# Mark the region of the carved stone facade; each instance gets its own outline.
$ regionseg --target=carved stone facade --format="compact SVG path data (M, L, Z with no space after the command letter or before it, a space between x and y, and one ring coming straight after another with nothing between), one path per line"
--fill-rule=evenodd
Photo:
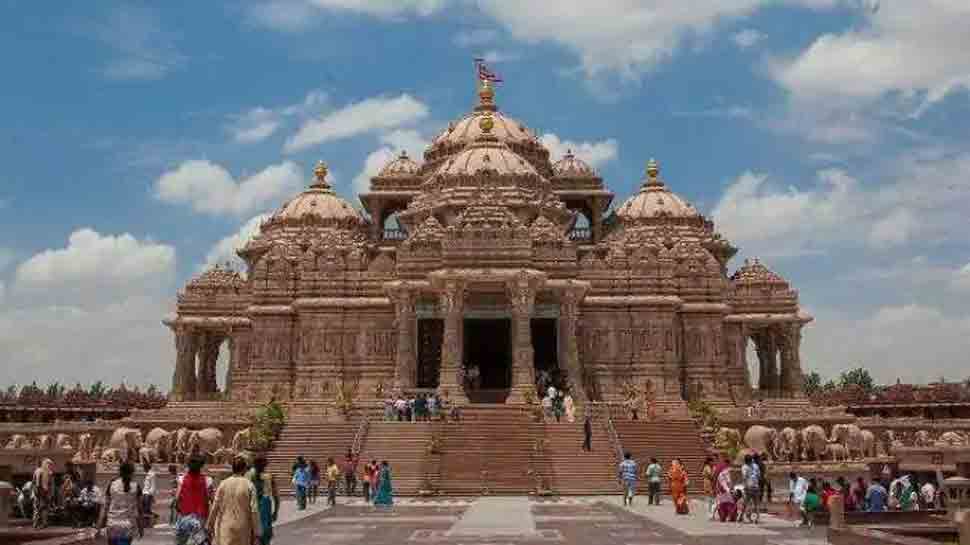
M238 253L246 263L246 276L218 267L191 281L179 295L177 314L165 322L175 334L176 358L172 392L176 400L227 398L240 401L291 400L336 400L347 396L376 397L393 392L435 388L457 402L475 401L467 390L466 365L486 353L491 360L474 362L508 393L507 403L525 402L535 386L537 369L552 361L578 402L592 398L619 402L633 384L655 400L702 398L740 401L753 395L783 397L801 395L800 328L812 319L800 311L796 291L758 261L748 262L730 277L727 264L736 251L695 208L668 189L654 160L649 163L641 190L609 214L613 195L594 170L570 153L554 164L533 131L499 111L489 82L481 83L476 107L433 140L420 165L403 153L384 168L361 197L369 218L334 193L321 162L310 187L283 205ZM224 391L217 388L216 361L223 345L229 359ZM758 388L754 392L746 355L750 344L758 355ZM397 226L385 230L384 221L396 214ZM496 332L496 337L482 339L480 331ZM576 226L581 216L589 226Z

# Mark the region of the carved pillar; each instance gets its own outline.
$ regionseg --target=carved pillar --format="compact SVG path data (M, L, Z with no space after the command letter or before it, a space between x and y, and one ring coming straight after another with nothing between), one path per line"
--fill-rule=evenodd
M229 361L226 369L224 398L227 400L231 399L232 392L233 374L238 361L238 352L236 338L231 334L227 337L228 347Z
M459 281L448 281L443 290L439 295L441 308L444 315L444 326L441 363L439 374L438 391L453 403L467 403L468 399L459 376L462 354L462 333L465 286Z
M599 200L594 199L591 213L592 217L590 219L590 234L592 243L597 243L601 240L602 220L602 212L599 205Z
M802 323L793 323L784 325L781 356L782 374L781 388L783 397L800 397L804 396L803 385L803 376L800 361L800 347Z
M779 375L777 355L777 346L775 341L773 332L769 330L764 330L754 336L757 354L758 354L760 371L759 382L759 390L763 395L767 394L770 398L777 395L779 382Z
M510 392L507 402L514 403L520 403L525 402L528 391L535 389L534 351L532 343L531 328L531 320L534 308L536 289L527 278L519 278L512 281L506 286L509 294L512 317L513 343L512 378Z
M584 378L582 366L580 361L576 331L579 314L579 303L583 295L583 290L568 289L562 293L560 304L559 337L562 348L562 367L566 369L571 385L571 393L576 403L584 403L589 397L584 387Z
M395 371L393 387L397 393L402 389L415 387L416 376L416 360L414 350L414 341L416 334L415 294L402 286L396 286L392 289L387 290L395 306L395 324L397 337L395 361Z
M182 327L175 327L176 362L176 366L174 374L172 391L176 400L182 401L194 399L196 390L196 377L195 364L197 348L197 334L190 329Z

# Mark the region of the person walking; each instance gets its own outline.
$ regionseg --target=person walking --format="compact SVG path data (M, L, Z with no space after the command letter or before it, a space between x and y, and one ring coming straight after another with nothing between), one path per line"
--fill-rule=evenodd
M318 498L321 478L321 471L319 466L315 460L311 460L309 464L310 479L307 494L309 504L315 504Z
M789 473L789 499L788 510L790 514L790 518L794 518L796 513L800 513L803 502L809 486L809 482L803 477L799 476L794 472Z
M147 521L151 526L153 522L153 513L154 501L157 490L157 474L150 463L146 462L142 465L145 472L142 487L142 514L148 517Z
M632 457L632 453L626 452L624 455L624 460L619 464L618 471L618 475L623 487L623 494L624 506L632 506L634 496L636 495L638 472L638 467L636 462Z
M216 491L208 524L209 533L212 538L212 545L256 545L260 529L259 511L255 487L250 479L244 477L248 467L244 458L237 456L232 465L232 475L220 483Z
M328 499L328 506L336 506L336 497L337 489L341 476L341 471L335 462L333 458L328 458L326 472Z
M110 482L106 489L104 505L102 509L98 528L106 534L108 545L130 545L135 538L143 536L141 503L141 488L133 483L134 467L131 463L125 462L119 466L119 476Z
M711 457L707 457L704 462L702 473L702 481L703 491L708 503L708 513L712 521L715 517L715 492L714 471L713 460Z
M655 505L659 506L661 502L661 487L663 479L663 469L656 457L652 457L646 471L646 475L648 483L648 505Z
M585 411L583 427L584 436L583 451L591 452L592 423L592 419L588 405Z
M361 486L363 498L366 503L370 503L372 480L374 476L374 469L371 462L366 462L362 469L361 476L362 486Z
M176 494L176 507L178 516L175 527L176 545L185 545L190 542L195 543L202 543L207 538L206 531L206 523L208 519L211 495L209 479L201 473L204 466L204 459L198 456L193 456L188 463L188 472L181 477Z
M683 515L689 514L689 504L686 491L689 483L689 477L687 472L678 459L673 459L668 473L670 485L671 494L676 514Z
M814 516L821 508L821 500L815 485L809 484L804 497L800 510L802 518L802 526L806 526L811 529L814 525Z
M359 457L355 455L351 449L348 449L344 459L343 470L345 485L345 491L347 496L349 497L354 495L356 490L356 479L357 469L359 462Z
M54 494L53 495L54 479L54 464L51 459L45 458L35 470L32 477L33 509L32 524L33 528L38 529L47 528L49 513Z
M386 460L381 462L380 469L378 475L378 484L374 502L375 506L393 506L393 489L391 471L390 466Z
M179 488L180 479L178 474L178 470L176 464L170 464L168 468L169 479L171 490L176 492ZM176 523L178 514L177 505L177 493L175 493L170 500L169 505L169 525L174 527Z
M760 471L752 455L746 455L744 459L744 464L742 467L742 479L745 489L745 509L738 520L743 521L745 519L756 524L760 521L760 497L761 493L760 482Z
M269 461L263 454L255 459L253 467L248 473L248 477L253 484L256 494L257 505L259 514L259 545L269 545L273 537L273 525L278 518L280 503L280 497L273 476L265 471Z
M297 467L293 475L292 482L297 501L297 509L302 511L306 509L307 505L307 495L312 480L310 467L306 465L302 465Z
M888 499L888 493L885 488L880 482L878 478L874 478L871 485L867 489L865 497L868 512L882 512L886 511Z
M725 456L722 461L714 470L716 485L717 501L717 505L716 509L718 517L721 522L736 521L737 517L737 502L733 492L734 485L731 475L731 464L729 459Z

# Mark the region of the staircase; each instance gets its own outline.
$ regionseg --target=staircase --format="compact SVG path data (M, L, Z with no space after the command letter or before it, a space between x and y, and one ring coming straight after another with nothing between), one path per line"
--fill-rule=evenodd
M521 406L474 404L463 407L462 413L463 422L442 424L442 436L440 472L434 486L441 494L460 495L501 494L522 494L535 489L536 480L529 472L536 436L530 419Z
M315 460L320 467L322 474L325 470L327 458L332 458L339 463L343 461L347 450L352 446L359 427L359 422L345 422L335 423L304 421L289 421L284 427L272 450L268 454L268 471L273 475L282 495L292 495L291 474L292 466L298 456L302 455L308 461Z
M650 457L656 457L666 471L673 458L678 458L687 470L690 477L689 490L695 493L702 489L701 472L707 453L698 425L690 420L648 421L616 420L615 427L624 451L630 452L643 471L649 463ZM663 490L668 493L666 481Z
M436 427L441 424L427 423L393 422L372 422L361 449L360 461L361 467L370 460L388 461L392 471L392 480L395 493L405 495L416 495L422 487L427 473L433 482L438 479L436 459L427 451Z
M619 492L614 455L614 448L610 441L604 420L593 419L591 440L592 452L587 452L582 449L584 437L583 422L533 424L533 434L546 440L540 460L540 469L548 481L549 488L556 494L610 494Z

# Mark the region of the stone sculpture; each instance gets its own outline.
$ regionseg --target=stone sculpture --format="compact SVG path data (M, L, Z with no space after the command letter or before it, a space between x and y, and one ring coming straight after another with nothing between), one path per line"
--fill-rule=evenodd
M115 430L109 439L108 444L109 449L117 449L122 460L133 460L137 459L138 452L142 444L142 438L141 431L135 428L122 427Z
M231 443L231 447L234 451L241 452L250 448L251 444L251 430L247 427L235 433Z
M827 437L824 429L818 425L809 425L801 430L802 459L807 460L817 460L822 456L828 443Z
M919 430L914 434L913 441L913 446L918 447L927 447L932 445L933 441L930 434L927 430Z
M944 446L959 447L967 446L968 440L966 436L958 432L952 431L947 431L940 435L939 439L935 442L938 445Z
M206 428L201 430L191 432L188 441L188 452L192 454L200 454L206 456L212 455L221 448L223 439L223 434L221 430L214 428Z
M849 458L854 459L863 457L863 444L862 430L854 424L837 424L832 427L832 434L829 442L838 443L845 447Z
M157 427L149 431L145 438L145 445L152 450L159 461L168 462L174 461L171 445L173 437L171 433L161 428Z
M799 436L798 431L790 427L784 427L776 437L775 450L775 461L795 462L799 457Z
M741 435L739 431L736 428L720 427L715 436L715 445L717 449L723 452L727 452L738 449L742 446Z
M833 461L840 462L849 459L849 451L845 446L839 443L830 443L825 446L825 457Z
M24 435L20 434L14 434L10 439L5 447L5 448L10 449L27 449L32 448L32 443L28 437Z
M755 425L748 428L744 435L744 442L749 448L772 459L774 453L773 449L778 431L773 428L759 425Z

